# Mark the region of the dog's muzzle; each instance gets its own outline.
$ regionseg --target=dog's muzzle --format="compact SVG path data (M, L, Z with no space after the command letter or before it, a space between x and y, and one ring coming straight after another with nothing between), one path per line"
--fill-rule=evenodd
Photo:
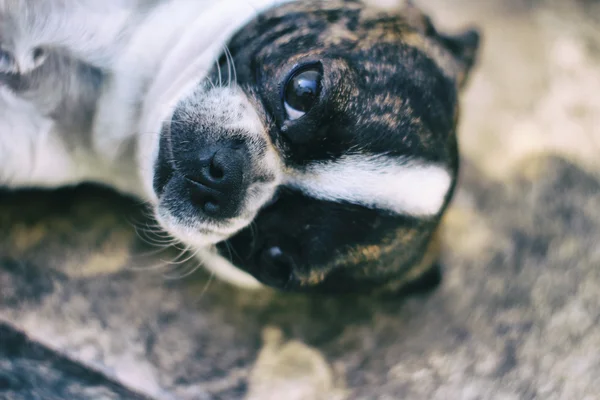
M204 216L214 220L223 220L236 217L242 208L248 184L247 172L249 167L249 156L247 147L242 141L232 140L226 140L205 146L197 151L197 157L192 157L182 161L180 165L180 171L184 176L189 195L191 204Z

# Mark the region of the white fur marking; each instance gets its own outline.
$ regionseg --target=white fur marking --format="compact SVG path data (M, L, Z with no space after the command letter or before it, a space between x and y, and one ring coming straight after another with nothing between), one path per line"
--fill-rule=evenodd
M424 216L435 215L440 211L451 185L452 178L445 168L435 165L428 165L414 161L405 161L383 156L350 155L333 162L316 163L308 167L306 172L299 174L295 172L291 173L287 183L316 198L333 201L343 201L368 207L389 210L399 214L407 214L413 216Z
M260 289L264 286L251 275L241 270L236 267L223 257L213 251L207 250L201 250L197 253L199 259L203 262L203 266L208 270L215 274L219 278L232 284L239 287L252 290Z

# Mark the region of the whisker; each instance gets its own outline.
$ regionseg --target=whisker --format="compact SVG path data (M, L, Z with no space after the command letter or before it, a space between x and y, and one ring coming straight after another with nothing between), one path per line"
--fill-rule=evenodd
M218 73L219 83L219 88L222 88L223 86L222 77L221 68L219 63L217 59L216 64Z
M230 88L231 86L232 78L232 74L231 63L230 59L226 50L226 45L223 49L225 56L225 57L227 64L228 82L227 87Z
M258 229L256 222L252 220L249 226L251 234L251 241L250 245L251 253L253 252L256 247L257 243Z
M146 228L140 227L144 232L153 234L155 236L163 240L168 241L176 241L176 239L172 237L169 233L165 231L159 226L155 226L147 225Z
M157 246L152 246L157 248L153 250L148 251L139 253L136 254L136 257L144 258L154 256L169 250L174 246L161 246L157 247Z
M214 280L215 276L215 274L212 270L207 281L200 293L199 292L197 303L198 304L207 291L211 284ZM203 264L201 263L199 267L198 268Z
M216 85L215 84L211 78L209 74L208 76L207 74L206 79L210 84L212 89L216 89Z
M178 260L184 255L191 250L188 246L175 258L167 264L174 265L182 265L189 261L190 260L197 254L197 250L195 253L191 254L186 258L182 260Z
M234 59L228 47L229 46L225 46L225 50L227 57L231 60L232 70L233 68L234 81L234 85L237 85L237 80L238 80L237 76L237 72Z
M167 232L161 226L156 223L145 222L147 223L143 223L133 224L136 226L140 229L146 232L154 234L154 235L164 239L172 239L172 236Z
M178 244L178 242L176 239L170 240L165 240L150 238L152 237L142 235L143 230L142 232L136 229L136 232L139 239L146 244L151 246L154 247L161 247L165 248L172 247Z
M222 243L224 243L226 248L228 252L228 257L230 262L233 262L233 256L232 247L228 240L226 240Z
M126 269L128 270L133 271L155 271L169 267L169 265L168 264L163 262L164 263L155 264L140 266L130 266Z
M156 246L161 247L167 247L177 243L177 239L167 240L160 240L151 238L141 233L150 233L139 226L133 225L134 230L139 239L145 243L154 247Z
M154 264L147 266L131 267L128 269L135 271L150 271L162 269L169 269L173 270L177 268L179 264L186 262L189 258L180 262L177 262L178 259L185 255L189 248L182 248L180 252L174 259L170 261L164 260L160 260L160 264ZM166 247L164 250L172 248L173 247Z
M229 254L229 261L233 263L233 258L234 256L241 260L242 259L230 242L226 240L227 241L224 241L225 244Z
M149 230L145 230L141 229L141 232L145 233L147 235L153 235L157 238L153 238L149 236L145 236L150 240L151 240L155 243L160 244L173 245L178 243L178 240L169 236L162 236L161 237L160 232L157 232Z
M169 280L181 280L186 278L192 275L196 272L201 268L202 264L200 263L193 267L188 271L177 276L163 275L164 279Z
M190 276L200 268L203 264L204 263L199 263L199 264L193 267L188 271L178 276L168 275L163 275L164 278L168 280L178 280L183 279ZM199 250L198 250L192 254L187 260L188 261L192 258L196 256L197 256Z

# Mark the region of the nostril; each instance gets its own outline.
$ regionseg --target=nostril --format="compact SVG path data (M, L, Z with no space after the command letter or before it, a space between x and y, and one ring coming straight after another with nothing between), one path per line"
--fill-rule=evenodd
M217 199L213 197L208 197L204 202L202 206L203 211L208 215L211 216L215 216L219 214L221 208Z
M209 167L209 171L210 177L216 180L219 180L223 178L225 174L223 168L220 164L216 159L214 156L211 160Z

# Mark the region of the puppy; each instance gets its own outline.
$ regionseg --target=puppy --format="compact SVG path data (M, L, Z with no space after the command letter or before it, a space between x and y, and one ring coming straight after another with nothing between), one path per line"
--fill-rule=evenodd
M244 9L238 0L200 1L182 0L110 0L101 7L85 0L70 10L68 1L49 0L42 10L35 1L0 0L1 26L14 26L1 32L0 183L8 187L57 186L93 180L147 200L162 228L200 255L206 267L219 276L241 286L254 287L260 282L283 290L331 292L403 288L436 266L438 224L454 192L458 167L457 139L458 95L475 61L480 36L471 30L455 36L440 34L425 15L408 2L395 12L381 11L354 0L308 0L282 3L272 0Z

